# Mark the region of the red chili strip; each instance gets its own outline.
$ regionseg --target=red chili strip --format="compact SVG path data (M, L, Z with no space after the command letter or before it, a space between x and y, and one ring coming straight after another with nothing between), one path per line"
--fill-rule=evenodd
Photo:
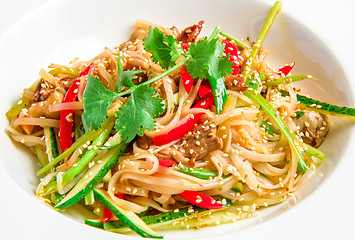
M107 207L106 209L105 207L103 216L100 221L101 222L106 222L112 220L115 216Z
M197 113L199 114L194 114L194 117L189 119L184 123L168 132L168 133L157 136L152 138L153 143L157 146L159 146L167 144L171 142L179 139L183 137L184 135L193 130L195 124L199 123L204 113ZM210 109L214 103L214 98L212 93L209 93L206 95L197 102L193 107L193 108L197 108Z
M211 92L211 86L207 84L201 84L198 91L198 94L200 98L204 97L204 96L210 92Z
M291 63L293 64L286 65L283 67L279 68L278 73L281 76L287 76L293 68L295 66L295 62Z
M183 192L179 194L179 195L187 201L197 206L208 209L219 209L223 207L222 203L217 201L210 196L200 192L194 191L189 191L187 190Z
M184 64L180 69L180 76L185 89L187 93L190 93L192 87L194 82L194 80L187 71L186 69L186 65Z
M224 48L224 52L226 55L230 54L230 60L227 62L232 62L233 64L232 66L233 70L232 75L238 75L239 73L239 63L238 54L238 50L235 44L232 43L231 40L227 39L224 39L222 42L222 44L226 47Z
M60 122L60 141L62 149L63 152L67 150L73 143L72 137L73 127L73 116L74 110L63 110L61 111ZM63 103L75 101L78 95L79 88L80 82L80 77L88 74L93 64L91 64L83 70L77 77L69 88L63 100Z
M159 159L158 162L159 160L159 165L165 167L169 167L177 164L176 163L176 162L172 160L167 160Z

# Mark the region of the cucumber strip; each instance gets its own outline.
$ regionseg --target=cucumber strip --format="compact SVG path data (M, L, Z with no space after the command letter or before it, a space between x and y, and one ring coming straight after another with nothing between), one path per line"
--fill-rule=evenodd
M64 186L66 185L74 179L89 163L95 156L98 152L99 151L98 146L102 145L105 141L109 135L113 127L114 123L112 122L113 123L109 124L107 128L93 141L91 145L91 149L87 150L80 160L76 163L76 165L71 167L68 171L63 174L63 180L62 185Z
M70 156L71 153L89 140L96 137L97 135L101 134L104 129L106 129L107 125L113 121L113 118L108 118L102 125L101 129L97 130L93 130L83 136L75 142L73 144L71 147L50 162L45 166L42 168L37 172L37 176L39 176L46 172L56 165L59 162L69 156Z
M190 207L186 207L159 214L140 217L146 224L155 229L166 225L170 225L175 222L190 216L205 212L207 213L221 210L222 209L215 210L211 210L203 208L188 206ZM116 232L126 232L130 230L120 221L109 221L104 223L104 229L109 231ZM228 199L223 206L224 206L223 211L233 206L232 202Z
M62 187L64 187L76 178L83 170L88 164L95 156L99 150L98 147L92 147L91 149L86 151L82 158L76 163L76 165L71 167L68 171L63 174L62 185ZM113 125L113 121L106 129L102 131L100 135L92 142L92 146L97 146L102 144L110 133L112 129ZM43 187L43 193L49 193L55 191L57 191L57 181L54 181L49 183Z
M74 114L74 137L75 141L76 141L85 134L85 130L83 125L81 116L77 115L79 114Z
M59 210L65 210L70 206L74 204L83 198L91 191L92 191L97 184L102 181L102 180L109 170L115 165L119 158L125 151L128 145L127 143L123 143L122 145L115 148L111 149L104 155L102 159L97 161L83 176L70 192L66 196L66 197L54 207Z
M100 219L85 219L85 224L89 225L94 227L103 229L103 221L102 223Z
M218 176L218 171L211 170L205 169L193 168L182 167L178 168L175 168L174 170L190 175L200 179L206 180L214 178Z
M89 194L88 193L85 197L85 205L93 205L94 201L95 203L94 192L92 191L90 191Z
M112 176L111 169L110 169L106 175L104 177L102 181L102 182L107 183L108 183Z
M160 235L151 229L147 224L142 221L142 219L137 216L134 212L125 210L118 206L111 198L108 194L107 191L100 189L94 189L95 199L102 203L105 207L109 209L119 220L142 237L158 238L162 238L164 237Z
M212 179L218 176L218 171L205 169L197 168L193 168L182 167L178 168L175 168L174 170L193 176L200 179L207 180ZM223 173L222 178L226 178L230 176L232 174L224 175Z
M41 167L46 166L44 165L48 164L48 160L45 148L41 145L35 145L34 148L34 150L37 156L39 164Z
M53 128L49 127L43 129L44 133L46 149L47 149L46 151L48 159L48 163L49 162L53 161L59 154L58 150L58 146L55 132ZM53 171L55 171L56 166L60 165L59 164L58 162L53 168Z
M354 118L355 116L355 108L345 107L346 106L343 107L319 101L303 95L297 94L297 101L302 105L313 110L321 113L334 115L343 117Z

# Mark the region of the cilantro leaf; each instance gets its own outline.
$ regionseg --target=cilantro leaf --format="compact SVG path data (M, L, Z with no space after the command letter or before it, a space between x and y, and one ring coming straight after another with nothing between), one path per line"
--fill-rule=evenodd
M170 35L167 38L156 26L153 30L150 26L148 32L148 37L144 39L145 50L149 51L153 54L152 58L155 63L159 63L163 69L167 69L174 66L176 61L180 55L177 46L177 42L174 37Z
M137 74L145 71L141 70L127 70L129 71L125 71L121 72L118 78L117 85L116 89L120 90L124 87L131 87L135 86L132 82L133 77Z
M219 39L216 38L209 41L205 36L204 38L195 44L193 42L189 48L189 54L191 55L192 59L186 64L187 70L190 74L192 78L196 78L207 79L210 77L217 79L228 75L232 73L232 67L233 63L229 62L229 54L225 57L223 57L224 46Z
M116 113L116 117L115 130L120 132L121 138L122 140L126 140L128 142L134 139L136 135L143 136L143 132L147 129L150 130L154 130L155 123L154 118L161 115L164 110L164 105L162 99L158 97L155 97L157 91L146 85L139 86L132 92L130 97L126 104L121 107Z
M115 93L106 89L101 82L98 77L94 77L91 73L88 77L87 84L83 96L83 103L85 111L82 115L82 119L85 130L87 133L91 128L96 129L101 128L101 122L105 120L108 114L107 112L108 108L113 101L116 97Z

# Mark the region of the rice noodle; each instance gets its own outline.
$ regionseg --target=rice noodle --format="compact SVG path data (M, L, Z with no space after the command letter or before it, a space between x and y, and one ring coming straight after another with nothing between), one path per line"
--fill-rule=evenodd
M279 203L304 186L316 172L316 165L304 154L310 168L304 173L298 170L299 157L265 112L239 90L227 88L228 100L221 114L217 114L214 106L210 109L193 107L201 98L199 92L201 84L205 85L206 79L194 79L191 91L187 93L178 68L151 85L156 91L157 97L163 98L165 105L165 112L154 119L156 125L152 131L144 130L143 135L137 137L104 178L96 187L107 192L110 198L119 206L129 211L140 213L152 208L162 212L166 212L192 205L178 194L187 191L198 191L217 199L231 199L235 206L228 211L253 213L257 208ZM52 128L56 134L60 133L60 113L64 110L75 110L73 139L81 136L85 122L76 122L84 109L83 99L88 76L80 76L77 92L77 100L70 102L62 102L68 88L77 77L67 71L52 71L53 75L42 69L40 73L40 84L34 89L24 89L23 96L30 101L16 117L9 119L8 132L12 139L29 147L33 153L41 155L44 148L47 152L52 150L51 144L45 144L43 128ZM119 78L117 68L117 56L121 56L123 71L144 70L131 80L137 85L167 71L152 59L152 54L144 49L143 39L147 36L148 26L157 27L167 35L172 34L176 37L180 34L177 28L166 28L138 18L136 23L137 27L130 40L111 50L107 48L98 55L87 61L73 60L69 66L51 64L49 68L59 68L65 70L82 71L92 63L89 73L99 79L104 87L111 91L116 91L116 82ZM79 147L48 172L40 182L36 190L36 195L43 199L55 192L44 192L47 185L56 181L56 187L60 194L67 194L88 171L91 167L104 159L110 151L125 139L118 129L113 129L101 147L91 152L93 138ZM258 90L280 115L294 136L300 132L295 118L297 109L297 91L290 84L286 83L275 87L259 84ZM202 120L186 133L183 138L164 143L160 146L155 145L154 137L167 134L194 118L197 113L203 115ZM262 49L256 59L250 75L261 82L260 73L264 74L267 82L280 77L278 73L270 68L265 59L268 53L267 49ZM93 153L87 166L66 186L62 186L64 173L76 165L88 153ZM113 117L130 98L128 94L115 99L108 108L108 116ZM249 47L239 53L239 63L242 71L251 52ZM193 171L208 171L210 177L201 177ZM276 131L268 132L264 123L268 124ZM95 203L92 208L103 210L102 206ZM62 152L60 141L58 144L58 155ZM296 138L297 144L302 145L302 141ZM119 198L117 194L124 194L124 199ZM176 62L184 60L181 55ZM290 94L280 94L285 90ZM192 172L187 175L186 168ZM228 78L224 78L227 87ZM37 151L39 145L42 152ZM252 45L246 40L247 45Z

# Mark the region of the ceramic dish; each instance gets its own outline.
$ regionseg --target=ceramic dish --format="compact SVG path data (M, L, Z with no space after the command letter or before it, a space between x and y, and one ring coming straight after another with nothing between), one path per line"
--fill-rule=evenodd
M2 239L19 239L26 237L33 239L62 239L64 235L68 239L137 239L135 235L123 236L103 231L84 225L82 220L90 214L76 207L65 213L58 213L35 197L34 192L37 183L35 159L21 146L12 142L5 133L7 122L4 114L18 98L22 89L31 85L38 76L38 71L52 63L66 64L75 57L85 60L94 56L106 47L110 48L128 39L137 18L142 18L166 26L186 27L201 19L205 20L205 27L201 35L208 35L216 25L220 25L223 30L240 38L248 37L255 39L273 3L272 1L246 1L224 0L222 5L220 1L194 1L182 0L175 2L160 0L134 2L109 0L94 1L74 0L60 0L50 2L27 15L13 26L0 40L0 69L3 84L0 90L2 102L0 109L1 123L0 186L3 192L0 199L1 229L0 235ZM165 239L181 239L200 238L209 239L241 238L256 239L276 232L282 236L286 234L299 233L300 228L309 236L329 236L336 233L330 228L317 233L321 225L338 225L333 216L344 218L345 214L328 215L329 223L317 214L321 213L328 214L330 210L328 204L332 203L332 207L340 203L326 199L335 195L342 201L350 201L338 196L345 192L347 199L355 195L346 191L354 181L345 176L355 164L350 160L355 152L352 147L355 143L349 120L335 119L331 132L321 147L327 157L311 181L300 191L284 203L264 210L256 217L238 222L199 230L173 231L164 233ZM309 81L301 84L304 91L321 100L340 105L352 106L354 81L347 78L339 59L321 40L304 25L282 11L277 18L263 46L271 50L269 60L272 67L276 68L286 63L297 62L293 74L311 74L321 81ZM342 176L350 182L340 182ZM288 239L293 239L296 235L291 235ZM347 211L345 204L342 210ZM316 230L310 231L311 226Z

